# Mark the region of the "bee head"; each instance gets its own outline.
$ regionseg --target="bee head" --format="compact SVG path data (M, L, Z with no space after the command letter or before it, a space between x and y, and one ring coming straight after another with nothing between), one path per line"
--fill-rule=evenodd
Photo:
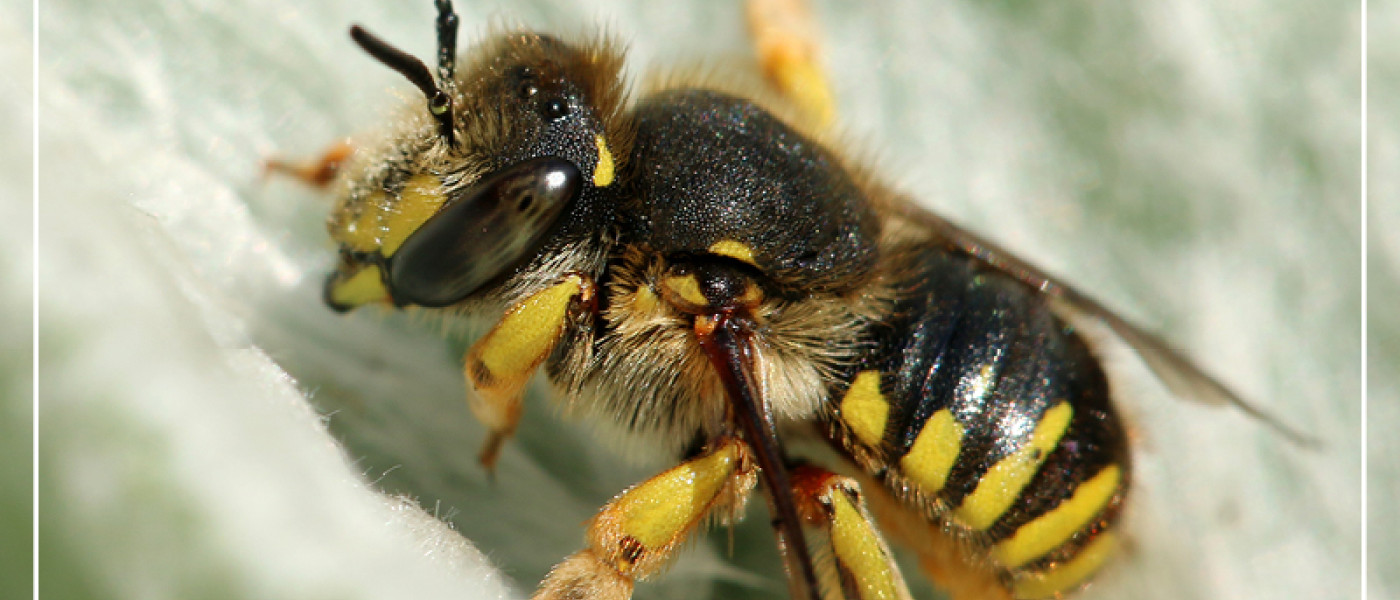
M457 18L448 0L438 0L438 64L436 76L420 61L356 26L350 36L371 56L402 74L423 93L427 106L409 117L410 126L376 155L361 158L359 169L346 173L345 192L330 220L331 235L341 244L341 263L326 283L325 300L341 311L372 302L439 307L461 303L542 262L541 256L586 236L596 236L605 208L598 198L610 187L630 143L621 115L621 55L605 42L573 46L550 36L528 32L501 33L474 49L458 69L455 45Z

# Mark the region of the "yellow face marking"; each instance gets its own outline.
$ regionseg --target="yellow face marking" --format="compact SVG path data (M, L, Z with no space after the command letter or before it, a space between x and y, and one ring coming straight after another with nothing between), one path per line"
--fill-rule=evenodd
M833 489L830 494L832 509L830 536L833 552L842 565L856 580L860 595L859 600L892 600L909 597L907 592L901 593L903 587L901 577L892 565L889 553L866 513L856 505L848 494L839 489Z
M605 138L601 135L597 135L595 138L599 158L593 174L592 183L597 187L605 187L609 185L613 182L615 174L615 165L613 157L607 145Z
M1102 532L1073 558L1068 561L1055 566L1046 572L1027 575L1011 584L1017 599L1034 599L1056 597L1072 590L1100 568L1117 547L1116 536L1111 532Z
M552 349L565 322L570 301L581 293L581 280L577 277L569 277L565 281L532 295L520 304L512 308L473 350L493 380L523 380L540 364Z
M354 251L369 252L379 249L383 232L381 219L382 215L379 208L385 205L386 195L382 192L376 191L366 199L361 213L353 220L346 222L340 223L338 229L332 230L332 238Z
M860 372L850 386L840 404L841 417L858 439L868 446L875 447L882 441L890 404L883 398L880 389L880 372L872 370Z
M957 422L949 410L936 411L926 422L910 450L900 461L900 466L905 476L928 492L940 491L946 483L946 479L958 457L964 432L962 425Z
M388 299L388 293L383 284L380 268L376 265L372 265L357 272L349 278L337 281L330 293L331 299L337 305L353 307Z
M1042 556L1069 540L1070 537L1090 523L1108 503L1118 489L1121 479L1121 469L1116 465L1110 465L1101 470L1091 479L1079 485L1071 497L1054 509L1017 529L1012 536L997 544L992 551L1006 569L1014 569Z
M407 181L392 212L387 215L384 237L381 248L381 254L386 258L391 256L413 232L434 215L446 200L440 179L432 175L423 174L415 176Z
M1058 444L1069 424L1073 411L1069 403L1062 401L1044 414L1034 430L1028 443L992 466L980 480L975 490L965 498L954 514L965 524L975 530L984 530L989 527L1012 505L1048 455Z
M715 242L707 250L709 253L734 259L757 267L754 257L752 248L746 244L733 240L726 239Z
M694 274L688 275L677 275L664 277L663 285L678 298L696 307L708 306L709 302L700 291L698 280Z

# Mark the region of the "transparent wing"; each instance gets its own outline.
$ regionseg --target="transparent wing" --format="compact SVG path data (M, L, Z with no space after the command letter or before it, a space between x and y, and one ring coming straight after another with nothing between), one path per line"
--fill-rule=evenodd
M1311 447L1319 445L1317 440L1248 402L1221 382L1204 371L1184 355L1158 336L1124 319L1094 299L1061 282L994 244L930 212L904 201L892 208L910 221L927 227L936 238L944 240L951 250L964 252L1012 276L1054 300L1065 309L1103 322L1138 354L1144 362L1172 393L1182 398L1209 404L1234 406L1298 444Z

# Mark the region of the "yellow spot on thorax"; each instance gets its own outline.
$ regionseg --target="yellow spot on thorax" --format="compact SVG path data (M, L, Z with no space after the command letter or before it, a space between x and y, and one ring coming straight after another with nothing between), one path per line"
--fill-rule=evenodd
M850 386L840 404L841 418L861 442L871 447L877 447L882 440L890 406L880 392L880 372L872 370L860 372Z
M1121 480L1121 469L1116 465L1111 465L1102 469L1092 478L1078 485L1072 496L1054 509L1017 529L1012 536L998 543L992 552L1006 568L1014 569L1042 556L1067 542L1076 533L1092 522L1115 495Z
M409 179L405 184L392 211L386 216L384 236L380 250L383 257L390 257L402 244L405 240L435 214L446 200L440 178L426 174L420 174Z
M376 265L372 265L357 272L347 279L338 280L334 283L330 292L330 298L333 303L342 306L355 307L374 302L382 301L388 299L388 294L383 284L381 269Z
M598 161L594 171L592 180L595 187L605 187L609 185L613 182L615 175L615 166L614 159L609 149L605 139L601 134L594 137L598 152Z
M942 489L946 482L947 477L958 457L964 432L962 425L958 423L948 409L936 411L925 423L910 450L900 461L900 467L906 477L929 493L936 492Z
M746 244L733 240L726 239L715 242L707 249L709 253L734 259L757 267L754 257L752 248Z
M1027 600L1056 597L1072 590L1083 583L1089 576L1096 572L1111 555L1117 547L1116 536L1111 532L1103 532L1082 549L1073 559L1057 565L1044 573L1029 573L1020 577L1011 585L1017 598Z
M1048 455L1058 444L1069 424L1074 411L1069 403L1063 401L1045 412L1027 443L1012 454L1000 460L988 470L980 480L975 490L965 498L955 513L960 521L975 530L984 530L989 527L1012 505Z

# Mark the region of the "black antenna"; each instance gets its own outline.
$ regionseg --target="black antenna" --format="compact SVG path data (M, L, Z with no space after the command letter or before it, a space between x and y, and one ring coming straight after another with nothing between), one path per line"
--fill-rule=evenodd
M444 87L453 87L456 47L456 41L459 19L453 8L450 0L435 0L435 4L438 10L437 25L438 47L438 79Z
M451 97L437 85L427 67L418 59L394 47L363 29L359 25L351 26L350 33L353 40L369 54L387 66L400 73L423 92L428 101L428 109L439 125L440 134L451 146L455 146L454 121ZM451 36L455 41L455 28Z

